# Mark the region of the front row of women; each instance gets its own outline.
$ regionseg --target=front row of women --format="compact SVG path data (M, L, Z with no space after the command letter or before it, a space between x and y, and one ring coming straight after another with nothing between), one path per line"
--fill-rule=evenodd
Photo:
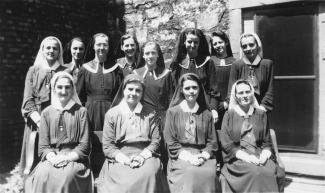
M106 159L99 176L97 187L99 192L216 192L220 191L216 168L215 152L218 148L218 140L214 126L212 115L208 108L203 87L197 75L188 73L181 76L178 87L168 109L163 133L169 156L167 171L167 184L162 168L159 149L161 137L160 120L154 111L147 107L142 105L144 86L143 78L135 74L128 75L124 80L123 85L116 96L112 104L112 108L106 113L103 134L103 149ZM42 112L40 127L39 153L41 160L34 170L27 178L25 184L25 192L49 192L54 193L93 192L93 180L89 165L89 154L90 150L88 122L86 108L82 107L76 93L72 76L66 72L57 72L51 80L52 88L51 105ZM247 81L241 80L236 82L232 88L229 110L224 117L220 138L224 153L225 165L221 171L226 180L226 192L277 192L276 172L277 165L272 156L270 135L266 112L260 110L255 98L253 88Z

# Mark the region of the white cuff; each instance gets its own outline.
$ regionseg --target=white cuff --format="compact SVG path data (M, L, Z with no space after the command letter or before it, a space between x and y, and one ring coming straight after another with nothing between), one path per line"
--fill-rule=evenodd
M35 124L39 124L41 118L40 114L36 111L35 111L30 114L30 118L34 121Z
M152 152L149 150L145 148L140 154L143 158L148 159L152 157Z
M272 153L271 152L269 149L263 149L261 153L262 155L263 153L263 156L267 157L265 158L270 158Z

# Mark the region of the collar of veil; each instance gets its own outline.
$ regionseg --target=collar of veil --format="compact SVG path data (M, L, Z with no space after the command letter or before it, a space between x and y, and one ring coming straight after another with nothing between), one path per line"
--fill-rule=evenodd
M258 51L257 57L255 59L252 63L250 62L244 53L242 48L240 45L240 57L244 62L245 64L252 65L257 65L263 57L263 49L261 41L259 37L256 33L250 32L248 33L243 33L240 38L240 40L245 36L253 36L255 39L257 43Z
M142 102L145 88L144 83L144 79L140 76L136 74L128 74L124 79L123 84L121 84L117 93L110 107L111 108L120 104L124 97L123 90L124 92L125 85L131 82L137 82L141 83L143 90L142 98L141 100Z
M34 66L37 66L46 69L55 69L59 67L61 65L63 65L63 61L62 46L61 41L57 38L53 36L49 36L45 38L44 38L41 43L40 47L34 62ZM43 54L43 51L44 45L46 42L46 41L50 40L53 39L57 41L59 45L59 53L58 58L55 62L52 67L50 67L46 59Z
M196 74L192 73L186 73L181 76L178 82L178 85L176 89L172 99L170 103L169 108L173 107L179 104L184 100L185 100L184 94L182 92L182 86L181 84L186 77L190 76L194 76L198 79L196 80L200 80L198 76ZM206 109L208 108L207 97L203 86L201 82L200 81L198 82L199 88L199 94L197 100L198 101L196 101L200 108Z
M76 103L80 105L81 105L81 103L77 94L75 86L73 82L73 77L68 73L64 71L63 71L55 73L51 81L51 105L55 108L59 110L68 110ZM72 96L70 100L65 107L62 107L62 106L57 95L54 93L55 84L59 78L61 78L62 77L69 78L73 85L72 92Z
M258 102L255 96L254 95L254 87L247 81L240 79L235 82L232 87L231 92L229 104L229 110L233 109L235 111L240 115L244 114L243 113L243 112L239 106L239 105L236 99L235 93L235 89L238 83L243 81L249 84L253 95L252 97L253 101L251 105L251 107L253 107L257 109L263 110L258 103Z

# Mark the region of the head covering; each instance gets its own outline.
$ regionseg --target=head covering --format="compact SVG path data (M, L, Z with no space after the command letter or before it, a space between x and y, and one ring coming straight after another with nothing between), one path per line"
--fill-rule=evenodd
M169 108L173 107L179 104L184 100L185 100L184 93L183 95L182 90L183 82L186 80L192 80L198 83L199 87L199 94L196 102L197 102L200 108L202 108L207 109L208 107L207 96L206 96L204 88L198 76L199 75L197 75L193 73L186 73L181 76L178 82L178 85L176 89L172 99L170 103Z
M182 60L186 58L187 54L187 51L185 45L186 37L188 34L192 34L198 36L199 40L198 54L197 57L205 59L208 56L210 56L209 47L208 42L204 34L200 29L192 28L188 28L183 31L180 34L177 41L173 60L170 66L173 72L177 67L182 61Z
M215 49L214 51L212 39L213 37L217 37L216 36L220 38L224 41L226 45L226 49L227 57L233 57L232 49L231 48L230 41L226 33L225 33L221 31L216 31L211 34L210 44L211 54L212 56L216 56L217 55Z
M239 84L243 83L249 85L251 89L252 95L252 101L253 99L251 106L252 106L257 109L263 110L258 103L258 102L254 94L254 87L246 80L240 79L235 82L232 87L231 92L229 104L229 110L232 109L236 111L236 108L237 110L239 104L238 103L236 97L236 86Z
M163 54L160 47L158 43L150 41L148 42L147 42L143 45L141 47L137 64L136 68L140 68L144 66L145 66L145 59L143 58L144 52L144 48L149 45L154 45L157 51L158 55L157 61L156 63L156 67L155 71L159 72L157 73L159 74L163 72L165 68L165 66Z
M133 82L137 82L141 83L143 89L143 93L144 95L144 90L145 88L144 83L144 79L140 76L136 74L130 74L125 77L122 85L120 85L119 89L110 107L111 108L118 105L122 100L124 97L124 90L127 84ZM143 100L143 96L142 94L142 99L140 100Z
M55 85L59 78L63 78L61 77L67 78L69 79L71 83L73 88L72 89L72 96L70 100L70 101L72 100L80 105L81 105L81 103L77 94L75 84L74 86L73 78L69 73L64 71L60 71L55 74L51 80L51 105L55 107L61 107L61 104L58 97L55 93L54 91L55 89Z
M46 42L50 40L56 40L59 45L59 54L57 59L54 65L53 66L58 64L59 65L63 65L63 51L61 41L57 38L53 36L49 36L45 38L41 42L39 50L34 62L34 66L38 66L44 68L50 68L50 67L46 59L43 54L43 49Z
M78 41L83 43L84 47L86 46L85 41L84 42L83 38L79 37L75 37L72 39L65 45L63 54L63 58L65 63L70 63L72 61L71 48L73 41ZM83 58L81 60L81 64L85 63L84 62L85 57L85 53L84 52Z
M122 57L125 57L125 53L124 52L121 48L124 44L124 41L131 38L132 39L134 40L136 49L135 56L135 62L137 62L139 54L140 47L137 39L135 35L136 34L126 34L124 35L120 38L120 39L119 43L114 52L115 57L113 58L118 59Z
M257 55L261 58L263 58L263 50L261 41L259 37L256 33L250 32L248 33L243 33L240 37L240 59L244 59L244 57L247 61L248 60L244 53L242 48L241 43L242 38L247 37L253 37L255 40L258 48L258 52Z

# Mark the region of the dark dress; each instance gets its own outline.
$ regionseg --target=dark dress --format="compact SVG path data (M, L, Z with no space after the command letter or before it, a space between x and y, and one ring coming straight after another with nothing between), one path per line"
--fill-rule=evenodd
M28 71L26 76L23 101L22 108L22 113L26 123L25 126L24 134L21 153L20 164L20 169L22 173L26 166L26 150L30 135L32 131L38 130L37 126L30 117L31 113L36 111L40 114L46 107L50 105L50 81L54 74L60 71L64 71L66 68L61 65L50 69L46 69L36 66L31 66Z
M85 107L87 108L89 119L89 127L91 131L103 131L104 120L105 114L109 108L117 92L122 81L122 72L119 70L118 65L116 65L108 69L104 69L101 65L97 64L94 60L87 63L83 64L79 72L77 84L76 86L79 97L82 103L85 103ZM91 67L97 65L99 69L94 69Z
M117 59L116 63L118 64L123 73L124 78L125 77L129 74L133 73L134 68L135 70L136 64L137 63L134 63L130 65L127 62L125 57Z
M210 78L212 77L211 74L214 70L214 66L213 62L209 56L205 57L199 57L199 56L192 60L191 59L187 57L179 64L175 66L177 67L173 70L172 74L174 81L173 79L175 86L174 86L176 89L178 81L181 76L186 73L194 73L198 75L203 86L208 97L210 96L211 88L210 82L211 82Z
M167 169L168 173L167 177L170 189L171 192L180 193L203 192L205 193L210 192L217 192L218 186L218 178L216 175L216 161L213 156L214 153L217 149L217 139L213 123L211 112L208 110L199 108L197 112L192 114L196 123L196 137L194 141L188 139L186 133L185 127L190 115L190 112L185 112L181 109L180 105L176 105L168 110L166 116L166 120L164 132L164 136L166 141L169 153L169 160ZM205 162L200 166L195 166L186 161L184 161L178 158L179 154L183 149L194 154L198 154L204 151L210 154L211 158Z
M39 154L41 161L27 178L25 182L25 193L61 193L84 192L93 192L92 176L88 164L88 156L90 151L87 115L87 109L75 103L70 109L62 111L50 106L43 111L41 121L39 143ZM77 153L79 157L78 161L69 162L66 166L59 168L54 167L50 162L46 160L46 155L51 152L55 152L57 154L67 154L72 151ZM60 115L62 116L65 134L59 128L59 123Z
M68 68L65 70L72 75L74 83L75 84L77 83L79 71L80 71L80 66L76 65L71 62L63 65Z
M105 122L103 134L103 149L106 159L99 176L98 183L98 193L104 193L109 192L116 193L114 192L125 193L130 192L134 193L155 192L163 191L162 183L162 172L161 163L159 157L159 147L161 138L159 132L159 122L153 111L145 107L134 113L125 113L125 107L118 105L108 111L105 116ZM146 159L144 163L141 167L132 169L130 167L115 161L115 155L121 152L129 157L140 154L145 149L149 150L152 153L153 157ZM137 126L132 125L132 120L138 123Z
M235 155L238 149L259 157L260 153L264 148L271 150L272 144L266 113L261 110L253 109L252 115L246 117L239 115L236 111L232 110L227 111L224 116L220 138L224 155L224 165L221 172L226 179L225 190L229 192L278 192L278 187L276 179L277 171L277 166L273 156L268 160L264 166L260 166L237 159Z
M264 106L267 111L272 111L274 105L273 102L273 62L268 59L263 59L256 65L249 65L245 64L243 60L241 59L234 62L231 69L229 81L228 92L228 96L230 96L232 86L236 81L240 79L244 79L255 83L251 84L255 87L255 96L259 104ZM251 81L252 80L251 76L256 81Z
M216 124L216 129L219 130L221 129L222 120L225 112L226 110L223 103L228 101L227 100L227 96L229 80L230 71L232 63L236 60L234 59L236 58L230 57L224 59L220 59L215 56L212 56L211 59L213 61L215 69L214 68L214 73L211 74L210 83L211 87L210 98L210 104L213 109L217 110L219 117L218 121ZM221 63L225 63L222 66Z

